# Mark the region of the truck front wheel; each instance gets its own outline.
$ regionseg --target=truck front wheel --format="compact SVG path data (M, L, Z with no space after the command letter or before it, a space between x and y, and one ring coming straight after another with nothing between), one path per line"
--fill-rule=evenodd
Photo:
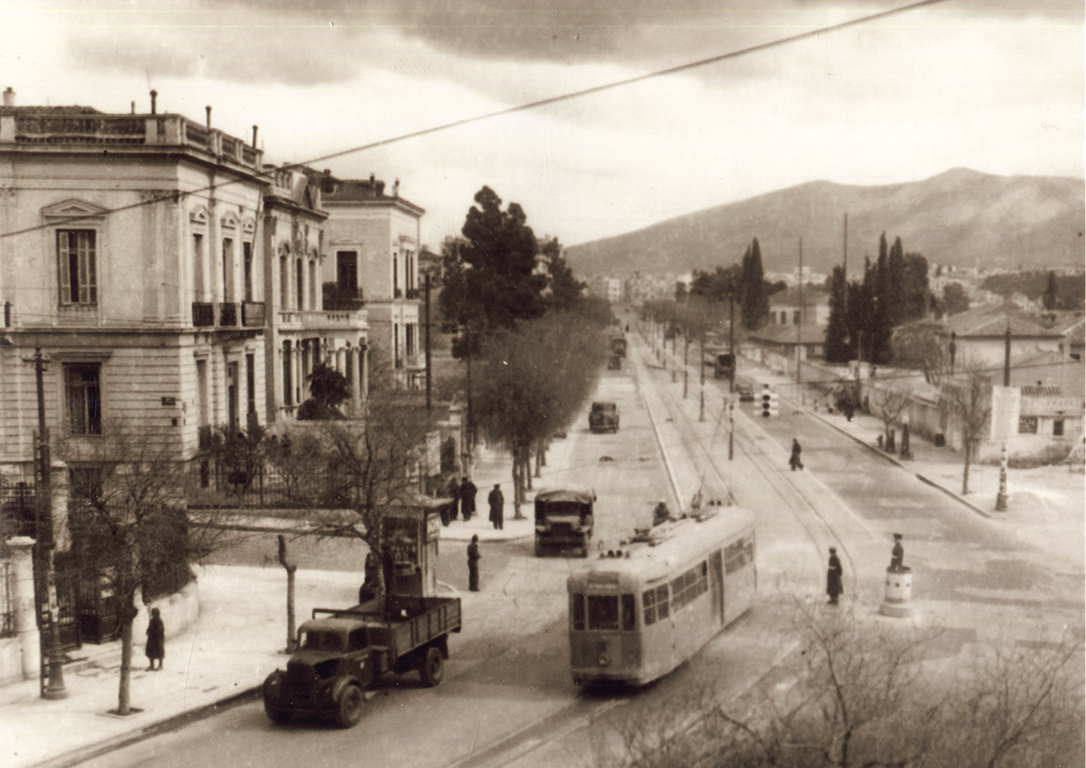
M350 728L357 724L361 717L364 699L362 691L357 685L347 685L341 693L335 709L335 723L342 728Z
M427 649L422 667L420 669L420 675L424 683L428 686L433 687L441 683L443 677L444 657L441 651L438 647L432 646Z

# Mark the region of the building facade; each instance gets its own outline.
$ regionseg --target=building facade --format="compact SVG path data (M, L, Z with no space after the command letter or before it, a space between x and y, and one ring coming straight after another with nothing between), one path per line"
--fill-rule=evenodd
M411 388L421 387L426 370L421 348L419 263L421 218L425 210L399 196L399 181L394 184L389 195L385 193L385 184L371 175L368 180L339 180L326 171L322 181L322 203L328 214L325 230L323 278L328 294L336 297L337 302L364 301L368 319L370 340L393 371L398 384Z
M265 412L264 275L258 232L263 190L261 151L242 140L175 114L104 114L86 107L15 107L8 98L0 113L0 291L6 309L0 352L0 396L6 402L0 422L0 463L25 472L33 455L38 398L34 369L23 362L39 348L48 362L41 387L46 424L61 455L74 462L94 454L95 444L111 430L129 430L183 461L198 451L202 429L214 424L244 424L245 414Z

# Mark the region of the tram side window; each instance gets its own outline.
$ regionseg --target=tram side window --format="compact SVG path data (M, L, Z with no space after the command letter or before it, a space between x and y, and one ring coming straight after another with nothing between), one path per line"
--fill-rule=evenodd
M617 595L587 595L588 609L588 629L593 630L617 630L619 626L619 604Z
M669 610L668 589L667 585L662 585L656 588L656 612L658 621L668 618L669 614Z
M636 627L636 615L635 610L636 596L632 594L623 594L621 597L621 605L622 631L634 631Z
M708 591L708 580L707 576L708 568L706 562L702 562L675 579L671 582L672 596L672 606L674 610L678 610L698 597Z
M572 619L573 629L583 631L585 628L585 611L584 596L580 594L571 594L571 608L570 608Z
M744 567L754 559L754 543L752 535L747 537L734 541L725 548L725 573L730 574Z
M656 622L655 594L655 590L650 589L642 594L642 601L644 617L644 624L648 626Z

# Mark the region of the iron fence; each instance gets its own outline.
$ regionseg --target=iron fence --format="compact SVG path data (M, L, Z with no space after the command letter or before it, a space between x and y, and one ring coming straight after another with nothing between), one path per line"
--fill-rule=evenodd
M0 565L0 638L6 638L15 636L15 616L16 608L14 594L14 585L15 573L14 564L8 561L2 561Z

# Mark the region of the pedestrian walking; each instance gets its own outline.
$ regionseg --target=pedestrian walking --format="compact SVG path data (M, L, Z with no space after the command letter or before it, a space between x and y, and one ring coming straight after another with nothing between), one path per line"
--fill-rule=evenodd
M478 534L472 536L471 542L467 549L469 576L469 590L475 592L479 592L479 567L478 562L481 558L478 543Z
M449 522L456 520L458 515L460 500L460 485L454 476L449 481L444 495L452 500L447 506L447 516Z
M469 521L475 511L476 507L475 499L477 491L477 487L465 476L461 481L459 493L461 518L465 521Z
M902 535L898 533L893 533L894 543L892 551L892 558L888 570L892 572L901 572L905 570L903 563L904 552L902 542Z
M789 461L792 471L798 469L802 470L804 466L800 458L802 449L796 438L793 438L790 460Z
M160 610L152 607L151 616L146 632L147 638L145 652L150 662L147 671L157 670L154 662L158 662L157 671L162 669L164 654L164 642L165 638L164 623L160 616Z
M488 495L489 514L489 518L495 529L503 529L503 513L504 497L500 489L500 484L495 484L493 488Z
M829 605L837 605L839 596L843 593L843 584L842 582L843 570L841 563L836 553L836 548L830 546L829 551L830 555L828 563L826 592L829 596Z

